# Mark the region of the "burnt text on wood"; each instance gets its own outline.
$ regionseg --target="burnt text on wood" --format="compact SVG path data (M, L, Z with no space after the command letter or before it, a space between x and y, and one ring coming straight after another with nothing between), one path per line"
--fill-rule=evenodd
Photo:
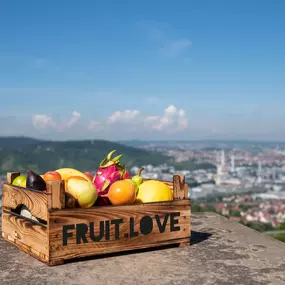
M88 224L84 223L63 225L62 230L62 245L64 246L68 245L68 239L73 237L73 233L69 230L75 230L75 236L76 244L87 243L89 239L93 242L99 242L102 240L110 240L110 236L114 237L114 240L119 240L121 235L120 230L120 225L123 227L126 223L128 231L124 231L123 237L130 239L139 235L143 235L145 236L151 234L154 228L157 227L160 234L164 233L168 224L171 232L180 231L179 220L176 218L180 216L180 212L173 212L171 213L166 213L162 219L159 214L155 214L154 217L150 216L143 216L139 221L139 230L136 231L134 227L135 223L135 218L131 217L127 220L122 219L102 220L98 223L91 222ZM111 235L111 230L113 232Z

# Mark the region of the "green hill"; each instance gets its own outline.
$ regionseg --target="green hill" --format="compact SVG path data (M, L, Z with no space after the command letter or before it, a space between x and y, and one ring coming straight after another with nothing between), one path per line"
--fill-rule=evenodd
M42 140L26 137L0 137L0 149L5 148L13 149L16 148L20 148L37 143L42 142Z
M12 137L0 138L0 172L3 173L11 171L15 171L26 172L29 168L39 173L43 173L47 171L63 167L68 167L75 168L82 171L95 171L103 158L112 150L117 149L116 154L124 154L121 160L125 165L130 167L134 165L139 166L147 164L158 165L170 161L170 158L159 153L128 146L114 142L102 140L65 141L41 141L28 138Z

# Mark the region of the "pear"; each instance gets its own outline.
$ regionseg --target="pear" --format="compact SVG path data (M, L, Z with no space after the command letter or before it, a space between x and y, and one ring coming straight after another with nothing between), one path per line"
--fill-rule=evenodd
M138 187L141 183L142 185L143 179L141 176L141 172L145 169L143 168L141 168L136 176L133 176L132 179L137 185Z

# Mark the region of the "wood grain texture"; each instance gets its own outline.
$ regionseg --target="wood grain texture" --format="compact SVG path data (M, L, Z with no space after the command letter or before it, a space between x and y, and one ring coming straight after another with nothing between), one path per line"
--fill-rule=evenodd
M48 217L47 194L43 192L31 190L7 184L3 184L3 191L2 206L8 208L15 209L21 204L25 205L29 209L33 216L47 221Z
M2 235L4 239L14 244L20 249L25 252L45 262L48 262L49 249L48 244L48 232L47 227L31 220L22 217L16 214L8 212L5 210L3 210L2 215Z
M183 199L190 199L188 198L189 196L189 189L188 184L185 183L183 189L183 193L184 191L183 197L186 197Z
M173 197L175 200L178 199L187 199L188 197L188 192L186 197L185 195L185 176L183 175L174 175L173 178ZM188 188L187 189L188 191Z
M50 261L56 262L56 260L67 259L121 251L152 247L183 242L184 243L189 242L190 238L190 200L178 200L170 202L143 204L139 205L100 207L96 207L88 209L68 209L50 212L49 234L50 244ZM99 227L100 221L108 221L121 218L124 222L120 224L120 230L116 240L115 224L110 224L109 240L106 239L106 234L100 241L96 242L91 239L90 232L90 222L94 224L95 234L99 235ZM155 215L158 215L159 223L163 224L166 215L179 212L180 216L176 218L180 229L176 231L170 231L170 217L168 217L164 233L160 232ZM76 241L76 224L84 224L88 226L88 230L86 234L86 239L87 243L82 243L78 244ZM152 221L153 226L152 231L145 235L141 232L141 221L144 216L149 216ZM74 225L75 228L68 231L70 235L67 245L63 246L63 226ZM130 238L130 218L134 218L134 230L138 235Z
M56 181L46 181L47 193L49 194L48 197L48 209L64 209L65 207L65 196L64 181L62 180L58 180Z
M147 249L151 248L156 249L160 247L171 245L176 245L180 247L190 246L189 238L183 238L179 239L171 240L166 240L159 243L142 244L134 245L130 247L114 247L109 250L108 249L104 250L97 251L97 253L88 253L84 251L77 252L75 257L68 257L64 259L63 258L59 259L55 258L50 260L47 264L47 265L52 266L61 265L65 263L65 261L72 259L76 259L76 260L84 257L97 256L102 256L106 254L110 254L120 252L132 252L138 250Z

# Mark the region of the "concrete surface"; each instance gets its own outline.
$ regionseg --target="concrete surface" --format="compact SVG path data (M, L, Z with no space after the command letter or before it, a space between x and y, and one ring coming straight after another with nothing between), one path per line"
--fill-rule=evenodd
M166 248L159 250L131 254L117 255L74 262L55 267L49 267L21 252L0 238L0 284L11 284L15 285L32 284L97 284L124 284L128 285L141 284L199 284L223 284L227 285L234 284L276 284L280 285L285 284L285 244L250 229L237 223L212 213L193 214L192 221L192 246L182 248Z

